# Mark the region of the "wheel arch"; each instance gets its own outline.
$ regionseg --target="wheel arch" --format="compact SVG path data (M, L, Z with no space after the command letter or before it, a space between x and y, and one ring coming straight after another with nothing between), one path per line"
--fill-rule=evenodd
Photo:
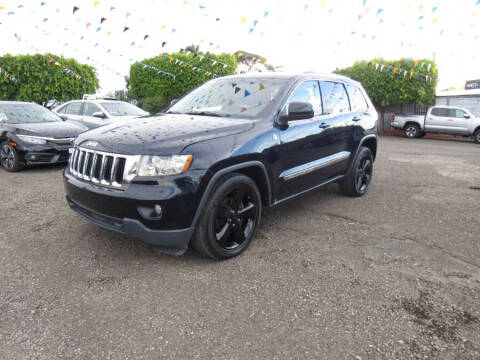
M407 126L411 125L415 125L418 126L420 130L422 130L421 128L421 124L420 124L417 122L410 120L409 120L404 124L403 128L404 130Z
M192 228L196 226L209 197L218 181L224 176L233 173L239 173L250 177L256 184L260 191L263 203L268 206L271 204L272 198L272 192L270 180L266 166L260 160L251 160L222 168L214 172L212 176L209 180L196 211L192 224Z
M347 176L352 170L356 157L362 146L365 146L369 148L372 152L373 160L375 161L377 153L378 141L378 136L375 134L371 134L365 136L361 139L357 148L354 153L354 156L349 160L350 162L348 166L346 173L345 171L345 176Z

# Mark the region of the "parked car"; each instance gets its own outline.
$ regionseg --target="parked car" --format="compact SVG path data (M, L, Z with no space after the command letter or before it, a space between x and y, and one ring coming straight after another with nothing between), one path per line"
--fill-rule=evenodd
M61 105L53 110L55 113L64 115L71 121L82 124L90 129L92 129L109 124L118 120L124 120L149 115L149 113L141 109L136 106L126 102L113 100L111 98L93 99L87 96L86 100L73 100Z
M33 103L10 101L0 101L0 161L3 168L10 172L20 171L25 165L60 163L68 161L68 150L72 145L74 138L88 129L79 125L71 124L66 122L56 114L41 106Z
M471 112L466 109L457 107L438 106L434 106L429 108L426 115L407 115L403 116L399 115L393 115L391 119L391 126L395 129L399 129L403 130L406 136L410 138L415 138L422 137L427 133L441 133L464 136L473 138L476 143L480 143L480 118L475 117Z
M69 165L63 174L68 203L72 209L91 222L108 229L139 238L169 253L183 254L190 243L202 254L217 259L226 259L240 254L251 242L260 223L263 206L273 206L329 183L338 182L343 193L357 197L365 194L371 181L377 148L376 122L377 112L360 84L346 77L314 75L263 74L224 77L207 82L178 101L164 114L111 125L90 131L77 137Z

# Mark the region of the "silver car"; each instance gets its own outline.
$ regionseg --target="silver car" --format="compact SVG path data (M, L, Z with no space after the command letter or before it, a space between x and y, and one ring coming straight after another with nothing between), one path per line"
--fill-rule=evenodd
M149 115L149 113L132 104L122 101L106 99L90 99L86 100L73 100L61 105L53 110L56 113L67 117L67 119L73 122L79 123L91 129L106 125L118 120L122 120L136 118L147 115Z

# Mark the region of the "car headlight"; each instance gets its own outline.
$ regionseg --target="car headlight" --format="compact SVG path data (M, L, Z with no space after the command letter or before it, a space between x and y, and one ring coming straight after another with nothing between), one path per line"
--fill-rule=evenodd
M45 138L32 136L22 135L16 135L18 138L25 142L33 144L40 144L38 145L46 144L47 142L47 140Z
M157 176L176 175L181 174L186 172L192 163L193 157L192 155L174 155L170 156L141 156L140 159L137 170L137 176Z

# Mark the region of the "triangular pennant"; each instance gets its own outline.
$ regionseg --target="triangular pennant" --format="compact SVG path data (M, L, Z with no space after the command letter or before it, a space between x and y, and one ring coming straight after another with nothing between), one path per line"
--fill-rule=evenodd
M244 93L244 97L246 97L250 95L250 91L249 93L245 88Z
M259 86L259 90L263 90L265 88L263 83L260 83Z
M235 90L235 94L239 92L241 89L238 87L236 87Z

